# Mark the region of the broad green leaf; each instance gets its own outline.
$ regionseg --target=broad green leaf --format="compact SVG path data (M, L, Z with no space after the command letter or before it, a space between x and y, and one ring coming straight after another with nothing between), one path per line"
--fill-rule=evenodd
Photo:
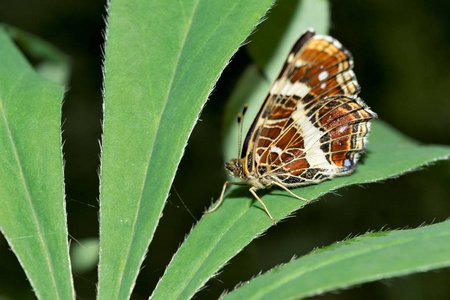
M272 0L227 1L189 0L176 2L155 0L140 0L130 1L119 0L110 2L105 64L104 131L101 174L100 225L99 299L124 299L129 297L141 264L160 217L172 181L188 137L194 125L200 110L219 75L234 52L250 33L271 4ZM162 294L167 298L178 293L173 285L169 285L169 293Z
M401 230L386 232L370 233L320 249L284 265L275 268L240 287L223 298L228 300L235 299L298 299L312 296L366 282L388 278L450 266L450 257L447 252L450 247L450 221L409 230Z
M0 227L11 248L18 258L38 298L45 299L74 299L74 294L69 262L61 143L61 106L64 90L63 86L50 82L36 73L18 50L4 28L0 27L0 164Z

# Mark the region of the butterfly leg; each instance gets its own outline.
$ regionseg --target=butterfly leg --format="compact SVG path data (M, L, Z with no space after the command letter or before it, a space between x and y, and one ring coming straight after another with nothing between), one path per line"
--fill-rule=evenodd
M226 190L227 185L231 184L234 185L247 185L247 184L242 182L238 182L226 181L223 186L221 194L219 200L213 208L203 213L206 214L210 213L214 211L220 206L223 201L224 197L224 194Z
M281 188L288 192L289 193L296 198L307 203L310 203L310 201L297 195L287 188L281 184L277 182L273 181L272 184L276 185Z
M249 190L258 201L263 207L268 215L272 221L275 226L276 224L276 223L274 219L268 209L264 203L255 192L256 188L255 187L251 187Z
M210 213L214 211L220 206L223 201L225 191L228 184L234 184L233 182L227 181L226 181L223 186L221 194L219 200L213 208L203 213L206 214Z

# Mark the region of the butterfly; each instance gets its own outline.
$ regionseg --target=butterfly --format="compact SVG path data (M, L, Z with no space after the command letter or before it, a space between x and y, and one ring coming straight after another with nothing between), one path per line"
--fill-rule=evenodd
M308 29L297 41L290 52L278 76L272 85L247 134L238 158L232 159L225 164L225 169L232 175L240 178L241 182L225 182L218 202L208 213L217 209L222 203L227 184L251 185L249 190L261 204L275 225L275 220L260 197L256 194L256 190L276 186L285 190L297 199L309 201L293 193L290 188L319 183L327 179L348 174L353 171L361 154L365 149L370 128L370 120L378 116L358 96L360 88L353 71L353 59L351 53L337 40L329 36L315 34L314 30ZM238 121L243 117L239 114Z

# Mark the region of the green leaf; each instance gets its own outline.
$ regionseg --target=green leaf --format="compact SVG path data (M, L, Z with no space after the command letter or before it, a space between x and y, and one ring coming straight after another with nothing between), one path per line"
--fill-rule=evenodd
M112 1L109 9L108 28L105 65L104 132L101 173L99 299L123 299L129 297L141 264L160 217L172 181L188 137L191 132L199 113L215 82L231 56L250 33L255 25L271 4L271 0L227 1L193 0L179 2L138 0L130 1ZM171 295L179 292L171 290Z
M36 73L18 50L4 28L0 26L0 51L2 59L0 65L0 205L0 227L11 248L18 258L38 298L45 299L67 299L74 298L74 294L69 262L62 160L60 123L61 117L61 104L65 87L46 80Z
M320 249L284 265L275 268L240 287L223 298L228 300L235 299L296 299L308 297L366 282L388 278L450 266L450 257L447 252L450 247L450 221L410 230L401 230L386 232L370 233Z

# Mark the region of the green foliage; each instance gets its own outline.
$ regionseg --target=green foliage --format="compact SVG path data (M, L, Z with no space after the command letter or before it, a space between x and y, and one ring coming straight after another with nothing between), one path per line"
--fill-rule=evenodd
M308 297L361 283L439 268L450 266L450 258L448 251L450 244L450 221L410 230L371 233L320 249L284 265L275 268L229 294L223 299L295 299Z
M0 65L0 202L0 227L12 250L18 258L37 296L44 299L69 299L74 297L69 261L65 207L65 201L62 159L60 122L61 118L61 106L64 90L63 86L51 82L38 75L24 58L7 33L4 27L0 27L0 51L2 59Z
M274 6L268 16L273 21L262 24L254 35L248 37L272 3L268 0L230 1L187 0L176 4L155 0L119 1L112 1L109 10L104 83L104 107L100 199L100 251L98 299L126 299L130 297L149 244L160 220L168 192L191 131L206 100L231 56L246 39L252 41L247 48L255 63L247 68L232 93L226 112L225 153L227 160L237 154L234 115L242 109L244 99L255 113L292 44L307 27L314 27L318 33L326 33L329 26L329 8L326 0L283 1ZM22 47L52 63L37 74L19 53L4 30L0 30L0 155L0 226L27 275L37 296L44 299L69 299L74 297L68 251L60 134L60 113L63 90L61 83L66 81L68 66L63 56L48 45L21 32L9 29L10 34L21 40ZM450 246L448 222L409 230L371 233L323 248L272 270L230 293L226 298L297 298L350 287L356 284L449 266L450 262L445 250ZM245 187L233 187L226 195L226 199L218 210L203 217L192 230L175 255L152 295L153 299L188 299L193 297L227 262L273 224ZM381 120L374 120L367 153L354 174L292 191L311 201L342 187L385 180L447 158L450 154L450 147L421 145L398 132ZM279 189L258 191L276 220L281 220L305 204ZM97 239L71 249L75 266L80 270L91 268L96 259ZM49 70L55 84L43 78ZM246 120L247 128L252 119L250 111Z
M128 1L116 1L111 3L108 25L108 42L106 47L104 131L101 176L99 294L100 299L127 298L130 294L147 248L160 218L169 189L189 135L200 111L221 72L234 52L250 33L271 4L270 0L234 1L182 1L180 7L170 2L156 1L136 1L132 7Z

